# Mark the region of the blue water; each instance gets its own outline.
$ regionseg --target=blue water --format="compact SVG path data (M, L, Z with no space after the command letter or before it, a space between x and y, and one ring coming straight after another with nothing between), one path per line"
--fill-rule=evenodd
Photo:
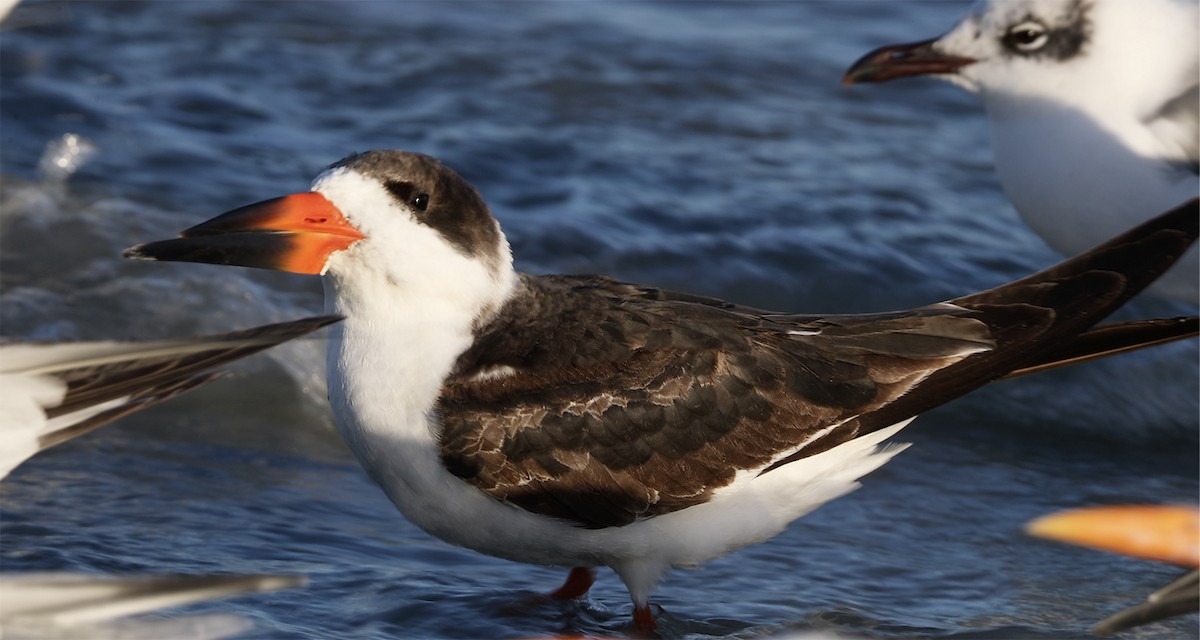
M119 258L124 246L158 238L242 204L301 190L328 162L369 148L403 148L437 155L472 181L493 205L524 271L592 272L784 310L854 312L915 306L1002 283L1059 259L1015 217L994 176L983 113L970 95L932 80L843 89L839 74L860 54L880 44L930 37L947 29L965 4L888 2L641 3L611 2L83 2L22 4L0 30L0 328L6 339L148 338L221 331L320 312L320 284L302 276L209 266L133 263ZM672 573L654 598L666 637L756 637L819 629L880 638L1086 638L1089 625L1173 579L1178 569L1030 539L1020 532L1025 521L1057 509L1114 502L1198 502L1197 347L1183 344L992 386L920 418L899 437L916 445L864 480L864 488L797 522L775 539L693 570ZM549 603L532 597L555 587L565 572L495 560L433 540L405 522L342 447L324 402L323 345L318 337L255 357L222 381L35 458L0 485L0 557L4 571L304 573L310 587L189 608L240 613L256 622L252 638L624 636L630 608L623 586L607 571L583 603ZM69 133L96 151L75 173L38 165ZM1196 637L1195 616L1133 631L1129 638ZM1190 309L1150 298L1132 303L1122 317L1184 314Z

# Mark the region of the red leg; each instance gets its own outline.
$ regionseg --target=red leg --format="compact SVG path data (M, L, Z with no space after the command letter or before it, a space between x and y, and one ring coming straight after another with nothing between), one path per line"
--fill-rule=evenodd
M574 567L563 585L555 591L548 595L550 598L558 600L566 600L580 598L586 595L595 580L595 573L593 569L586 567Z
M633 613L633 622L636 630L645 633L653 633L656 629L657 625L650 608L648 604L647 605L635 606Z

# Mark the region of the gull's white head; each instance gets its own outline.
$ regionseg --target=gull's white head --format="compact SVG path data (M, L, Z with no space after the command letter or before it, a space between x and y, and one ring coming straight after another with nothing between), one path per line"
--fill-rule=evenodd
M976 61L945 77L979 93L989 109L1012 104L1010 97L1025 104L1034 99L1066 104L1093 115L1111 108L1126 108L1134 117L1153 118L1155 109L1198 80L1200 48L1197 3L1172 0L992 0L979 3L960 23L934 43L933 48L950 55L969 57Z
M1131 118L1152 119L1163 104L1197 82L1200 71L1200 11L1195 0L987 0L976 4L951 30L938 38L907 45L890 45L867 54L847 71L846 82L874 82L921 74L933 74L979 94L989 110L1036 108L1038 101L1071 107L1105 121L1104 112L1126 111Z

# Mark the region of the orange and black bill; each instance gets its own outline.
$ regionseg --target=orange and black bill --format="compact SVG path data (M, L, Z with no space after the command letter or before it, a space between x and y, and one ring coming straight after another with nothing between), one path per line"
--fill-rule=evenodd
M137 245L125 251L125 257L148 260L206 263L261 268L308 274L322 274L330 255L351 245L364 237L327 198L317 193L300 193L264 201L231 211L182 231L179 238Z
M842 83L846 84L883 82L897 78L918 75L952 73L962 67L975 62L974 58L948 55L940 52L934 48L935 38L914 43L884 46L869 52L854 63L844 74Z

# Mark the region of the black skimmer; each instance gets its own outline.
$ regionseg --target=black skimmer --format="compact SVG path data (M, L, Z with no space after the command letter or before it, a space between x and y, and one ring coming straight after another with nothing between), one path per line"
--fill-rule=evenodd
M1038 537L1081 545L1136 557L1184 566L1191 569L1177 580L1151 594L1145 602L1120 611L1096 624L1092 630L1096 634L1107 635L1174 616L1200 611L1200 510L1192 506L1119 505L1072 510L1042 517L1026 526L1029 533Z
M4 477L25 460L40 451L83 434L123 416L172 398L216 377L213 368L301 336L339 320L327 315L215 335L143 342L6 343L0 346L0 476Z
M720 300L629 284L598 276L534 276L515 272L508 242L481 195L458 174L429 156L398 151L371 151L341 160L317 177L311 191L250 205L194 226L175 239L139 245L125 252L131 258L239 265L324 275L327 309L346 318L332 329L328 357L329 394L339 429L365 470L409 520L438 538L491 555L527 563L575 567L558 597L577 597L588 591L595 566L611 567L630 589L637 628L654 628L648 595L669 568L694 566L779 533L789 522L858 487L858 480L905 448L880 445L920 413L1022 368L1035 365L1148 285L1184 252L1197 235L1197 202L1188 203L1087 253L1021 280L979 293L911 310L863 315L798 315L764 312Z
M845 83L880 82L902 77L929 75L952 82L979 96L988 116L997 173L1005 191L1022 217L1050 246L1067 255L1078 253L1200 192L1200 9L1194 0L989 0L975 4L950 31L932 40L881 47L863 56L845 73ZM1153 287L1155 291L1194 303L1200 291L1200 254L1194 249Z

